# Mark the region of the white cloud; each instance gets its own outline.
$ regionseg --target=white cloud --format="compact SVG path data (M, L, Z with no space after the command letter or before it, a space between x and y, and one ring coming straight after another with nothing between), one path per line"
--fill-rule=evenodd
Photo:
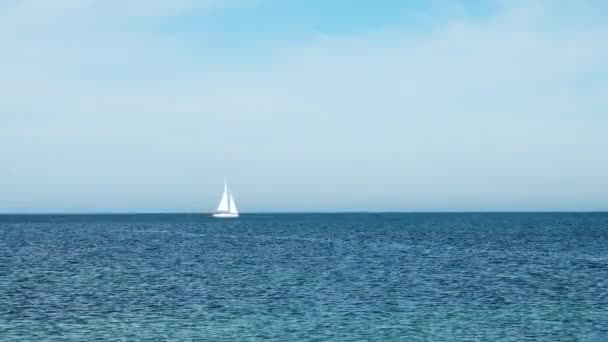
M26 25L0 34L5 42L0 60L0 89L8 100L0 111L0 150L9 166L0 172L0 182L6 182L0 204L10 209L34 206L52 209L56 199L63 207L94 208L112 205L127 208L162 209L169 200L176 209L193 210L200 203L211 208L216 194L205 192L227 171L242 189L245 202L262 209L312 209L326 204L338 209L470 209L597 209L608 200L608 183L604 179L608 164L599 155L608 147L606 105L608 47L604 43L608 27L602 24L586 25L560 18L549 1L506 6L498 15L481 21L458 17L434 23L429 31L415 33L395 28L354 36L311 36L308 42L264 43L268 63L219 63L205 57L205 36L196 42L144 30L111 27L112 21L83 22L70 11L86 11L102 2L53 1L57 24L43 29ZM195 4L187 0L168 10L159 0L146 7L156 13L176 13ZM36 2L20 1L22 13L50 12L46 9L30 9ZM126 15L135 16L144 1L134 1ZM107 12L117 11L116 2L103 2ZM17 15L15 22L27 22Z

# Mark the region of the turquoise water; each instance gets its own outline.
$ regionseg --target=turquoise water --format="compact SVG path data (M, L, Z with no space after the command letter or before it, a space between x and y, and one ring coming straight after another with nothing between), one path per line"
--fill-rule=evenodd
M0 216L0 341L406 341L608 341L608 214L562 214L397 214L245 215L235 220L216 220L197 215Z

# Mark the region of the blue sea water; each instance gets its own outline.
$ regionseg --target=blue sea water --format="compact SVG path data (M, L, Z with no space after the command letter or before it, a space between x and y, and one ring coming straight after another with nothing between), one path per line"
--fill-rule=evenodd
M0 216L0 341L608 341L608 213L471 214L327 214L245 215L235 220L220 220L198 215L68 215Z

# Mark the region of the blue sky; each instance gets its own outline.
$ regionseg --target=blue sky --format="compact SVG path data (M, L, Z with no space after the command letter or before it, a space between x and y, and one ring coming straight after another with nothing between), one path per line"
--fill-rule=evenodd
M239 206L246 211L388 210L392 211L607 210L608 196L608 136L608 44L607 4L601 1L463 1L177 0L173 1L63 0L11 0L0 3L0 89L3 95L0 113L0 212L102 212L211 211L217 203L225 175L233 183Z

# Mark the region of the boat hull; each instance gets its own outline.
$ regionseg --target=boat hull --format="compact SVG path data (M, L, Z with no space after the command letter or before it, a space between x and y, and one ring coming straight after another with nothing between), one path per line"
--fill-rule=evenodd
M214 216L212 217L219 218L235 218L239 217L239 214L229 213L217 213L212 215Z

